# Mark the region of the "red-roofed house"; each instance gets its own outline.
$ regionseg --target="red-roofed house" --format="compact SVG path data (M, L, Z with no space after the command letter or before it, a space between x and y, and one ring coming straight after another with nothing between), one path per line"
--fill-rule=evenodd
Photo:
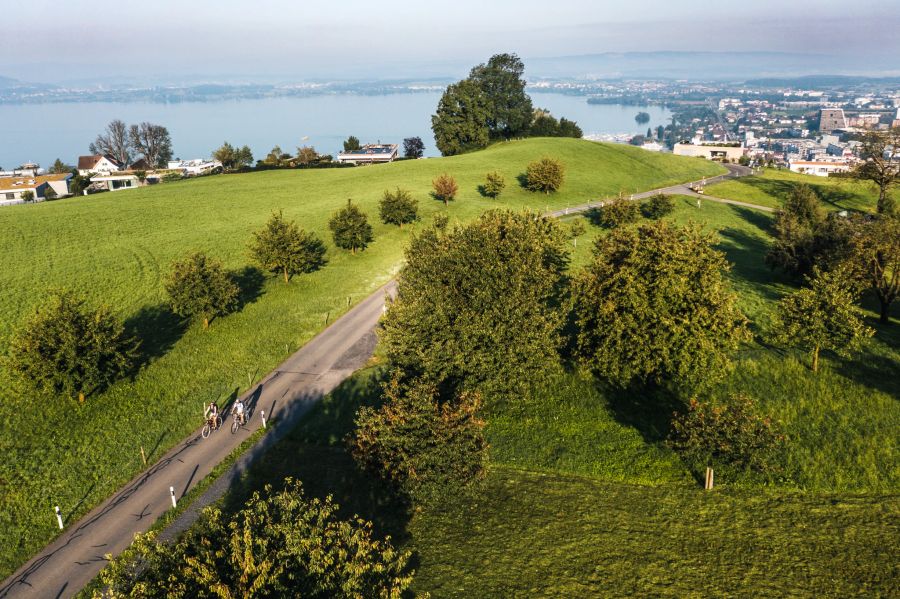
M89 176L95 174L108 174L113 172L117 172L123 169L125 165L121 164L117 160L110 156L98 155L92 155L88 156L79 156L77 170L81 176Z

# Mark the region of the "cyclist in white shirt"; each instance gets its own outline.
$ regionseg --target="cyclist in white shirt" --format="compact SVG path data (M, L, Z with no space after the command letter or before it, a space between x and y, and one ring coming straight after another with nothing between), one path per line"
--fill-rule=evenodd
M241 398L237 398L232 408L232 414L237 414L240 419L241 425L242 427L245 423L245 407Z

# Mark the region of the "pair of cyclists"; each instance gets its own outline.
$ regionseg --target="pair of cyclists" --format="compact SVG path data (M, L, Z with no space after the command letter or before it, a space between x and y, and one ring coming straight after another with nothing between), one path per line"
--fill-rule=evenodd
M216 402L214 400L208 407L206 411L205 416L210 427L214 430L216 430L221 422L221 418L219 416L219 408ZM245 406L241 398L237 398L231 409L231 414L236 416L242 426L246 425L246 411Z

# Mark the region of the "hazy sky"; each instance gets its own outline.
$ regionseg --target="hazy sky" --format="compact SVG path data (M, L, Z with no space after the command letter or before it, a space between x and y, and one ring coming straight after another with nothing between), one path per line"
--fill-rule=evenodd
M900 0L751 0L741 3L718 0L465 0L438 2L426 0L344 0L337 2L254 0L161 0L107 4L77 0L33 0L17 3L4 0L3 17L7 25L0 39L0 74L26 80L43 81L120 76L174 78L194 75L285 78L328 77L456 75L465 67L498 51L515 51L525 58L633 51L688 50L768 51L837 54L864 60L874 54L883 62L900 61Z

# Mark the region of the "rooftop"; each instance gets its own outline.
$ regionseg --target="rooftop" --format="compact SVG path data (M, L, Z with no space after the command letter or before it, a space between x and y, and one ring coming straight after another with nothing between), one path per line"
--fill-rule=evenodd
M60 174L46 175L31 177L6 177L0 178L0 190L16 190L33 189L47 182L56 181L62 181L72 176L68 173Z

